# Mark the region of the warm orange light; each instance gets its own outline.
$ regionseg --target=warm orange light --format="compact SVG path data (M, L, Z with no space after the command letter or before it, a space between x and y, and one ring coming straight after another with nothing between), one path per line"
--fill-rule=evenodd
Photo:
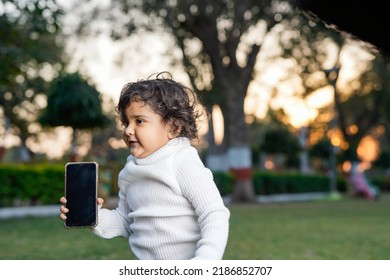
M334 130L329 130L327 133L328 138L330 139L332 145L338 147L342 147L343 145L343 138L341 132L339 130L333 129Z
M222 143L224 136L224 121L222 112L219 106L218 105L214 105L212 108L213 131L214 133L214 140L217 145L219 145Z
M357 153L360 159L364 162L371 162L377 159L380 150L379 143L375 139L370 136L365 136L362 140L360 144L357 149Z
M385 133L386 129L384 125L379 125L375 130L376 134L379 135L383 135Z
M351 170L351 162L349 161L345 161L342 166L343 171L347 173L348 172Z
M273 161L268 159L268 160L265 161L264 166L267 170L271 170L275 168L275 165Z
M333 146L340 147L342 144L342 139L339 137L336 136L331 138L331 142Z
M358 131L358 126L356 125L352 125L347 128L347 133L351 135L353 135L357 133Z

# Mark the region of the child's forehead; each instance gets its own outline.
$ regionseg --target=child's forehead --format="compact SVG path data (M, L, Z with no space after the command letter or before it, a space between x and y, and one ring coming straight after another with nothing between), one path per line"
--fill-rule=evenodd
M140 107L149 106L148 104L151 102L148 102L139 95L137 94L132 96L131 96L128 101L127 108L133 104L135 104Z
M149 104L144 101L140 100L135 100L131 102L130 102L126 109L125 110L125 114L127 117L132 116L144 116L159 115Z
M134 102L144 102L144 101L140 93L136 92L137 93L133 93L130 97L129 103Z
M139 98L135 98L130 100L126 109L127 110L132 110L137 109L137 110L141 109L144 110L148 110L152 111L152 109L149 104L145 101Z

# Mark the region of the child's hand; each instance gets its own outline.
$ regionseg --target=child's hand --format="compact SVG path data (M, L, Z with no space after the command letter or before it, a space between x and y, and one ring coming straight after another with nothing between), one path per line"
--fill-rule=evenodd
M104 199L99 197L97 199L97 203L99 210L101 208L104 202Z
M66 220L66 215L69 211L69 209L65 207L65 205L67 201L65 197L61 197L60 199L60 203L62 204L60 207L60 213L61 211L60 218L62 220Z
M60 200L61 205L60 208L60 213L61 211L60 218L62 220L66 220L66 215L69 211L69 209L65 207L65 205L67 201L65 197L61 197ZM104 202L104 199L99 197L98 199L97 197L97 204L99 208L101 208Z

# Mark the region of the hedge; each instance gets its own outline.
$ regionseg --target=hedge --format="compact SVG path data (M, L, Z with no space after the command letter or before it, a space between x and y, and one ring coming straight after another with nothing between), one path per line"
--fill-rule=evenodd
M268 195L284 193L296 193L319 192L325 192L329 191L329 187L330 183L328 177L324 175L311 174L293 173L287 173L259 172L253 172L253 179L255 191L256 195ZM337 185L338 190L342 192L346 191L346 187L342 179L339 179Z
M59 199L64 194L64 165L57 165L43 164L35 165L6 165L0 164L0 207L24 205L51 204L57 204ZM329 191L329 178L324 175L311 175L296 173L278 173L254 171L252 175L256 195L268 195L286 193L323 192ZM105 166L99 166L100 181L99 188L99 197L116 196L118 191L117 182L117 176L120 169L117 165L112 164ZM228 172L213 172L215 182L222 196L229 195L232 191L234 180L233 174ZM347 184L343 178L339 177L337 181L337 189L341 192L345 192L347 188ZM388 181L381 183L389 186ZM379 183L378 178L375 183Z
M49 204L58 203L59 198L64 194L64 167L60 165L0 165L0 206L28 205L41 204Z

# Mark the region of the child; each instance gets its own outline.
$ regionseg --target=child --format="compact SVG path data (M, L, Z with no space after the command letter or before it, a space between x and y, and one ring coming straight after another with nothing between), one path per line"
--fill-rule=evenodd
M197 120L200 116L198 111L196 95L190 89L160 73L154 78L126 84L122 89L117 109L118 114L123 127L123 139L131 151L126 164L119 174L118 180L119 190L119 202L115 210L99 208L98 217L98 224L92 231L100 237L109 238L120 236L127 238L131 249L138 259L222 259L227 241L230 211L224 205L209 169L205 168L195 148L191 146L190 140L197 138ZM61 205L61 219L66 219L67 208ZM103 198L97 198L99 207L103 205ZM65 205L66 199L61 197L60 202Z

